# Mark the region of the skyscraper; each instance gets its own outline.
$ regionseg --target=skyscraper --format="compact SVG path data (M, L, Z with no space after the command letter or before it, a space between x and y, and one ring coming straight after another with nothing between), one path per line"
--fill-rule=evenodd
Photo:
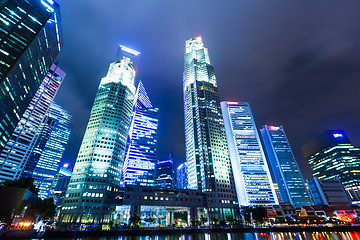
M154 186L156 157L157 145L158 112L158 108L153 107L144 87L140 80L136 92L131 121L127 141L127 145L123 167L122 180L123 184L139 184L143 186Z
M17 179L23 176L25 164L32 164L28 162L30 156L32 153L40 133L42 123L58 91L65 76L65 74L55 63L50 69L48 73L42 82L36 93L16 127L10 138L6 144L4 149L0 152L0 181Z
M156 168L156 178L155 185L158 187L170 188L174 188L174 176L173 161L172 152L169 157L165 159L161 159L157 161Z
M63 203L60 215L60 221L64 222L91 223L109 223L111 216L114 212L115 208L111 203L111 192L117 190L120 184L121 175L127 140L128 132L132 114L135 93L136 89L134 85L135 72L133 64L139 56L140 53L126 47L120 46L120 51L124 54L120 54L118 60L110 64L107 75L101 80L91 112L90 117L65 197Z
M335 178L330 180L320 180L316 177L312 180L307 180L310 192L314 201L315 206L316 205L351 205L350 199L341 182L339 178Z
M10 137L45 77L63 45L59 7L57 3L51 0L30 0L26 1L20 0L7 0L0 3L0 77L0 151L1 152L10 138Z
M221 102L221 106L223 115L227 139L234 176L239 203L241 206L270 205L277 204L278 202L268 166L266 160L262 146L253 117L249 103L229 102Z
M52 180L51 188L49 196L53 198L54 200L54 204L58 207L60 206L62 202L66 192L66 190L70 181L71 176L72 172L69 168L68 170L68 164L64 164L59 170L57 174L55 176L53 182Z
M34 184L39 190L38 196L43 199L48 198L53 180L58 171L59 166L70 136L72 130L72 126L70 123L71 119L71 115L59 105L52 103L40 127L40 133L36 141L35 146L24 168L23 176L34 178Z
M215 78L214 68L210 63L208 51L204 46L201 37L197 37L186 40L185 65L183 80L184 110L185 122L185 135L186 159L188 170L188 188L201 190L206 193L209 213L210 218L216 218L220 219L231 218L235 218L236 210L238 206L227 144L223 121L220 106L216 77Z
M311 199L307 192L305 184L289 143L282 126L270 126L264 125L260 131L263 138L264 144L267 154L269 166L271 167L276 182L278 186L282 201L291 203L295 207L309 206L312 205Z
M310 166L314 177L316 177L320 180L328 180L338 178L340 179L351 199L352 203L356 204L360 203L360 172L359 168L360 164L360 149L353 146L343 130L327 130L305 144L301 148L304 155Z
M177 169L176 179L177 179L176 183L176 187L182 189L187 189L187 177L186 170L187 172L186 162L181 164L180 164Z

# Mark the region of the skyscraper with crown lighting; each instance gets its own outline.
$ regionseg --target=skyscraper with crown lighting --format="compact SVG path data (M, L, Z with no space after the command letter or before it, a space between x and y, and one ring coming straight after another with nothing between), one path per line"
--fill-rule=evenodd
M60 222L109 224L115 209L112 203L111 193L117 191L120 184L123 162L125 153L129 127L133 110L134 98L136 90L134 84L136 63L140 53L124 46L120 46L118 56L116 61L110 64L107 75L101 80L90 115L90 117L80 149L76 161L68 188L63 203L61 210L60 217Z
M206 193L209 217L219 219L236 218L236 212L238 205L226 138L221 110L217 84L213 66L211 65L208 50L204 45L201 37L197 37L186 40L185 58L185 69L183 77L184 112L185 122L185 139L188 185L188 189L199 189Z

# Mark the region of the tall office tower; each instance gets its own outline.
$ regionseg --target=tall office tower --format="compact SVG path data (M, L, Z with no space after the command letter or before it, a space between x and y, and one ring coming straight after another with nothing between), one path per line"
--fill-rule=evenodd
M121 175L129 127L133 111L133 106L136 89L134 85L135 72L133 64L138 57L140 53L126 47L120 46L121 55L118 60L110 64L107 75L101 80L91 112L90 117L66 194L63 203L60 215L60 222L95 223L108 224L115 209L111 202L111 192L117 190L120 184Z
M187 167L186 162L178 166L177 170L176 179L177 179L176 183L176 187L182 189L187 189L187 173L186 175Z
M0 152L2 151L27 108L53 63L63 45L59 6L56 2L48 0L9 0L0 2L0 85Z
M48 73L42 82L31 102L20 120L10 138L3 149L0 154L0 181L17 179L23 176L24 167L28 162L30 156L33 151L35 144L40 133L41 125L60 86L66 74L56 65L52 65Z
M227 139L234 176L237 193L240 206L269 205L277 204L278 202L268 166L250 107L249 103L229 102L221 102L221 106L223 115Z
M360 203L360 148L355 148L351 143L343 130L327 130L322 133L301 147L303 153L310 166L314 177L316 177L320 180L325 180L339 178L350 196L352 203L356 204Z
M329 180L320 180L316 177L312 180L307 180L310 192L314 201L315 205L351 205L350 199L341 182L340 179L336 178Z
M307 192L304 180L302 176L292 151L289 143L282 126L270 126L264 125L260 131L263 138L264 144L267 154L269 166L270 166L276 182L278 186L282 201L291 203L295 207L309 206L312 205L311 199Z
M172 152L169 157L165 159L158 160L156 166L156 177L155 186L159 187L170 188L174 188L174 178L173 161Z
M38 196L43 199L47 198L50 192L53 179L58 171L59 165L66 147L73 127L70 123L71 121L71 115L66 112L63 108L56 104L52 103L49 110L46 115L41 126L40 134L36 140L34 148L26 164L22 175L26 177L30 177L34 179L34 184L39 190Z
M235 218L235 212L238 206L227 144L223 121L220 106L216 77L215 78L214 68L210 63L208 51L204 46L201 37L196 37L186 41L185 64L185 70L183 80L184 110L185 120L185 135L186 159L188 170L188 188L201 190L206 193L208 207L210 219L215 218L221 219L228 218Z
M68 164L64 164L62 168L61 166L58 172L55 176L53 181L52 182L49 197L51 197L54 199L54 203L57 207L61 204L63 199L65 195L66 190L70 181L71 176L72 172L69 168L68 170Z
M127 145L123 167L122 180L122 184L139 184L143 186L154 186L157 143L157 136L158 120L159 116L158 112L158 108L154 108L151 103L144 87L140 80L136 91L134 105L127 141Z

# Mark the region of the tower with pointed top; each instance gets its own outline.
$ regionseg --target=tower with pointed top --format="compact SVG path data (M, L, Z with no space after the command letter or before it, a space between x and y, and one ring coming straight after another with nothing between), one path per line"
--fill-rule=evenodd
M132 117L127 141L127 146L124 160L122 178L122 184L138 184L144 186L154 186L157 143L157 132L158 125L159 109L154 107L153 106L141 81L140 80L136 91Z
M101 80L90 115L90 117L82 143L76 161L73 172L62 206L60 216L60 221L71 223L93 223L108 224L115 210L113 205L111 196L112 192L116 192L120 184L121 175L127 140L129 127L133 110L134 100L136 89L134 85L136 63L140 53L120 45L119 49L120 53L117 61L110 64L107 75Z
M184 111L185 125L185 140L188 183L188 188L201 190L206 193L208 210L210 218L224 219L231 218L235 219L238 206L226 137L220 105L217 83L214 71L214 67L210 64L210 60L207 48L205 48L201 37L197 37L186 40L185 65L183 80Z

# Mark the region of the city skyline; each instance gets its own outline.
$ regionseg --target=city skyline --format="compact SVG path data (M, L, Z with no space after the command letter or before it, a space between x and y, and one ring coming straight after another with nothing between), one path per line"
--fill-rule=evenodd
M92 1L87 2L88 8L83 9L81 2L71 3L60 2L62 9L62 18L66 42L63 51L59 57L61 67L69 73L56 100L74 116L74 132L70 140L72 144L66 151L64 161L74 162L85 129L97 86L97 79L104 75L107 62L112 61L115 56L113 49L120 43L142 52L138 76L138 80L145 80L151 83L147 88L154 104L160 108L159 145L158 158L164 158L174 148L175 166L185 160L183 119L179 118L183 113L181 86L180 84L183 62L182 54L184 49L183 41L194 36L201 35L208 46L219 80L220 100L237 100L251 102L257 127L266 124L283 125L305 178L311 174L299 147L315 135L328 128L338 128L345 129L355 146L360 145L359 124L355 115L358 104L350 99L356 99L355 87L348 87L358 79L359 74L354 65L359 55L360 50L351 39L360 34L354 23L358 19L356 7L345 4L338 10L334 2L330 1L325 8L320 2L314 5L307 18L299 15L303 10L308 10L305 3L266 4L267 8L253 3L237 3L232 7L223 6L219 8L228 13L221 22L226 26L231 26L234 21L240 29L237 34L229 27L225 28L211 19L207 13L215 13L219 7L213 3L208 6L206 11L200 7L198 12L188 10L189 16L201 16L202 20L194 24L180 15L185 13L185 3L168 4L170 15L155 9L159 4L139 6L129 3L129 11L134 14L117 15L108 7ZM127 26L125 20L140 18L149 9L160 14L146 14L148 21L135 21ZM79 31L83 32L86 42L77 36ZM170 17L167 24L159 21L165 17ZM98 9L110 12L105 17ZM247 12L258 13L262 13L260 18ZM89 8L96 14L89 18ZM283 22L289 17L293 25ZM119 3L113 3L114 8L123 6ZM177 34L167 34L175 29ZM308 28L309 22L317 23ZM330 108L331 104L342 108ZM239 10L243 14L235 13L235 9ZM273 29L270 33L262 29ZM81 87L86 82L87 89ZM327 73L328 68L332 69L331 73ZM303 29L302 33L296 29ZM172 129L175 124L178 128ZM88 18L92 24L87 23ZM279 12L277 8L284 10ZM318 15L320 9L322 14Z

